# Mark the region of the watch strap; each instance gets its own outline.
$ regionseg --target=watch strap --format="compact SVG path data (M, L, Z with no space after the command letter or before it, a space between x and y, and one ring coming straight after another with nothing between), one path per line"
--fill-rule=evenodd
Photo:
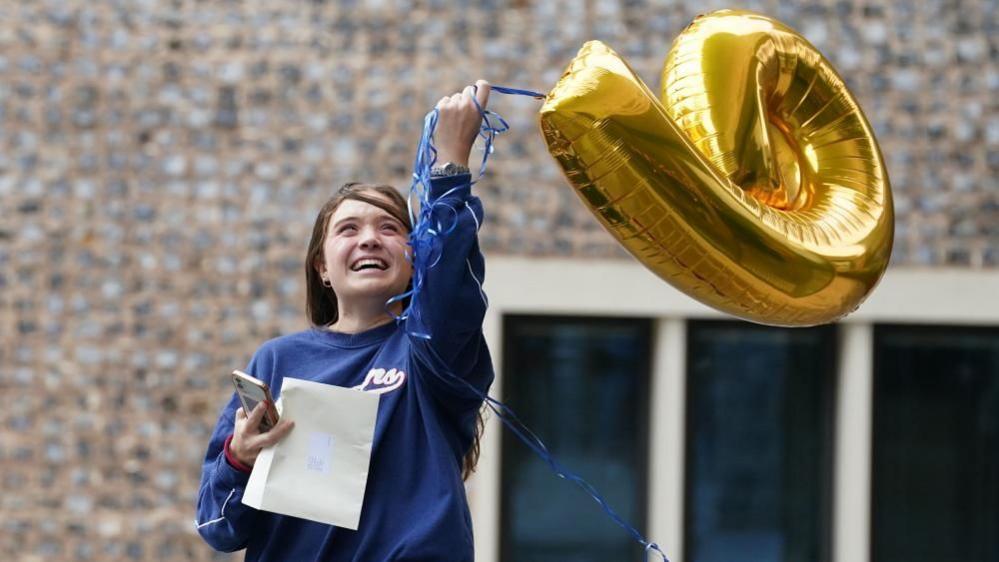
M468 167L450 162L447 162L442 165L434 166L431 170L430 174L431 178L448 177L456 175L471 173Z

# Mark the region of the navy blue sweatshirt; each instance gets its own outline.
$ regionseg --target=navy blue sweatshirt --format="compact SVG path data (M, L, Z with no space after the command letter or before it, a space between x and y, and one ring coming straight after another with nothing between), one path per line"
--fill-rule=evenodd
M460 377L485 394L495 376L481 327L487 303L482 288L484 265L476 234L483 215L480 201L469 193L469 174L434 180L430 195L452 219L457 210L457 227L443 238L442 258L427 271L424 287L414 304L420 311L401 324L391 323L357 334L343 334L316 328L267 341L254 355L246 371L267 383L278 398L284 378L291 377L380 393L380 397L369 474L358 531L350 530L258 510L240 503L249 475L233 467L225 458L224 443L232 433L238 400L234 394L219 417L205 457L197 507L197 530L209 545L220 551L246 550L246 560L291 562L470 561L474 559L471 521L461 475L463 458L472 443L481 398L455 377ZM409 333L431 333L429 341Z

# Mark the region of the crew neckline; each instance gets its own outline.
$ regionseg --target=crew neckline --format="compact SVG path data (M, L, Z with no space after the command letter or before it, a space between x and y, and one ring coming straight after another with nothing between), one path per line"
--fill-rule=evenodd
M396 321L389 321L391 322L360 332L351 334L333 331L325 327L315 327L311 329L314 336L325 344L341 348L353 348L362 347L381 342L386 339L397 330Z

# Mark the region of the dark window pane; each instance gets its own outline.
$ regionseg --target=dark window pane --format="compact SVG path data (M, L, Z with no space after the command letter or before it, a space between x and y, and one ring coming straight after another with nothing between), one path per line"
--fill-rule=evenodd
M875 355L872 513L874 562L968 561L999 562L999 330L945 327L880 326L875 329Z
M687 559L694 562L820 562L829 558L829 539L833 406L832 394L835 375L836 332L834 328L780 329L737 322L690 322L688 334Z
M618 319L563 318L517 316L504 318L503 397L523 422L541 437L561 463L594 485L621 516L641 530L644 524L646 504L647 405L650 347L650 321ZM574 485L556 477L552 471L507 429L503 434L502 511L502 560L540 562L600 562L641 559L641 549L628 533L611 521L591 497Z

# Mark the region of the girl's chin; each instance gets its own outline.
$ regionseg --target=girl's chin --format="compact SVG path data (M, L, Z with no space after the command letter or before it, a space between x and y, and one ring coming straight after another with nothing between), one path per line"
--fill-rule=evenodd
M347 291L343 291L341 298L387 301L393 297L400 295L406 291L406 286L399 287L390 285L387 280L367 279L353 284Z

